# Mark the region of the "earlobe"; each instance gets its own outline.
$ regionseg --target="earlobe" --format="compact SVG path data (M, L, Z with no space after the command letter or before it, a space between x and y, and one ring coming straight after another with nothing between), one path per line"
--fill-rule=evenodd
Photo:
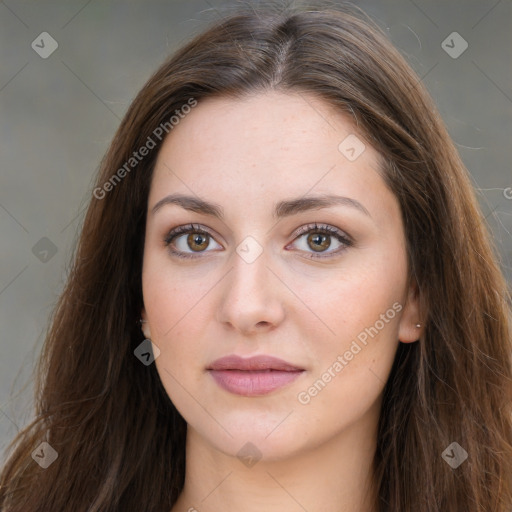
M411 343L419 340L423 332L423 328L422 315L420 309L420 298L418 288L416 283L414 280L410 286L405 306L400 320L398 340L403 343Z
M146 339L150 339L151 335L149 324L147 320L147 316L145 310L145 308L142 308L141 314L139 322L140 322L141 330L143 333Z

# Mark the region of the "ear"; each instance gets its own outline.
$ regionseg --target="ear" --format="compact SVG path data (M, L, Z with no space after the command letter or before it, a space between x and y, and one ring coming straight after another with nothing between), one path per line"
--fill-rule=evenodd
M419 293L416 281L412 280L409 288L405 306L400 320L399 329L399 341L403 343L417 342L423 332L424 328L420 307ZM421 324L420 328L416 327L417 324Z
M141 311L141 315L140 317L143 322L141 324L141 329L146 339L151 339L151 333L147 316L144 306Z

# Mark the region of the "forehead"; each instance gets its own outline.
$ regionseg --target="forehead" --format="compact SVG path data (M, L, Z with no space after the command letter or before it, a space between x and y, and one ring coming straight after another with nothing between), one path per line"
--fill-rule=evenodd
M162 147L162 154L171 151L177 157L192 148L199 148L203 151L187 155L189 159L208 161L208 156L212 154L221 155L227 163L242 158L249 164L246 157L257 157L258 161L268 159L270 165L274 160L278 165L283 159L290 161L315 160L319 152L324 156L338 153L339 138L356 131L349 118L336 111L322 100L303 93L287 94L276 92L269 92L250 95L242 99L235 99L222 97L203 100L175 126Z
M389 210L394 199L378 172L380 161L378 153L363 138L349 118L315 96L302 93L289 94L272 92L255 94L242 99L210 98L203 100L176 124L161 146L154 172L149 204L154 204L163 195L175 192L191 193L223 203L231 197L243 197L245 206L265 199L302 196L311 191L324 194L333 193L355 196L363 203L376 201L367 198L378 195L385 210ZM345 141L361 153L355 160L347 158Z

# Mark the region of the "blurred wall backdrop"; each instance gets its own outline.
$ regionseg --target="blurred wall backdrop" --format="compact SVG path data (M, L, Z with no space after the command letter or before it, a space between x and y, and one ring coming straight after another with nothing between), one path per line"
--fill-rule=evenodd
M0 143L1 151L0 208L1 262L0 274L0 319L2 328L0 368L0 446L2 461L7 443L31 418L33 364L39 354L50 314L66 278L68 264L91 192L93 176L129 103L154 70L172 51L237 2L217 0L163 0L137 1L102 0L44 1L4 0L0 2ZM486 218L493 233L507 279L512 284L512 156L511 151L512 91L512 0L355 0L389 35L430 91L470 173Z

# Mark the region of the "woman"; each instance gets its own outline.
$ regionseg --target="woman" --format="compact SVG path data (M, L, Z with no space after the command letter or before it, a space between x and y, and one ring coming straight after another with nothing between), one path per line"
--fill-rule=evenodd
M287 510L428 512L483 511L509 512L512 506L512 451L510 298L466 170L424 86L377 27L354 9L320 5L320 9L266 7L241 10L215 24L178 51L151 77L126 113L99 172L67 284L56 309L39 364L36 419L16 437L12 453L1 475L1 511L150 511Z

